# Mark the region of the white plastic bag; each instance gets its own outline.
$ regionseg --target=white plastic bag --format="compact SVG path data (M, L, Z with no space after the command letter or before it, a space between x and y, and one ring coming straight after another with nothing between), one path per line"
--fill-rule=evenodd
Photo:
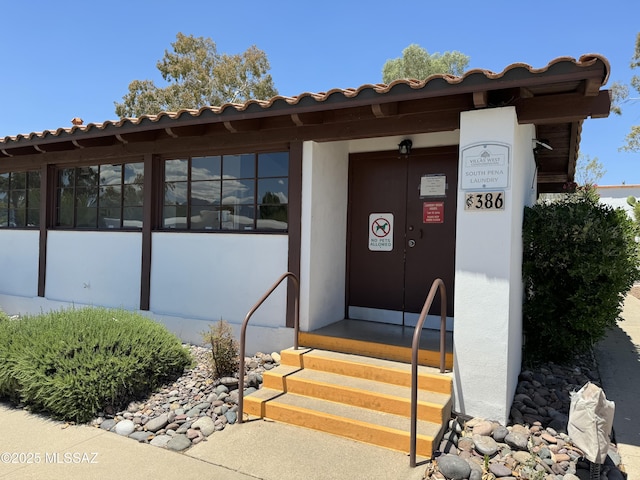
M568 433L575 445L584 452L586 458L593 463L603 464L607 456L613 424L615 405L613 401L609 401L600 387L588 382L579 391L571 393L571 400L569 414Z

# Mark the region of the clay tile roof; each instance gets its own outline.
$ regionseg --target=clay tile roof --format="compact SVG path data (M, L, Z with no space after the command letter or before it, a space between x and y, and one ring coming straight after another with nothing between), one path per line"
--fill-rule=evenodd
M258 115L280 106L291 107L307 106L311 108L321 107L334 98L336 102L354 100L361 96L370 96L371 92L378 96L384 96L408 88L413 91L434 89L433 96L455 94L492 88L492 83L499 81L509 84L508 80L511 76L516 78L510 83L516 84L518 80L524 76L533 77L549 72L558 66L568 66L580 69L586 69L601 61L604 65L604 74L599 81L599 86L605 85L609 77L610 65L606 58L597 54L582 55L578 60L571 57L559 57L550 61L545 67L535 68L523 63L514 63L507 66L502 72L496 73L482 69L471 69L459 77L446 74L436 74L422 80L412 79L400 79L387 84L366 84L356 88L337 88L324 92L311 93L307 92L291 97L278 95L266 100L250 100L244 103L228 103L218 106L208 106L197 109L183 109L176 112L161 112L155 115L145 115L138 118L128 118L100 123L76 124L70 127L5 137L0 139L0 151L18 142L31 142L81 133L103 131L109 129L140 125L148 122L152 124L159 123L164 120L179 121L198 118L207 113L222 117L226 115L248 112Z

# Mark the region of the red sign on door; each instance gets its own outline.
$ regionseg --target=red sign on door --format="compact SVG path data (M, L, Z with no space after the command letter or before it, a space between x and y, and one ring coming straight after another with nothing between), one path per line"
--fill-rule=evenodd
M434 223L444 223L444 202L423 202L423 223L427 224Z

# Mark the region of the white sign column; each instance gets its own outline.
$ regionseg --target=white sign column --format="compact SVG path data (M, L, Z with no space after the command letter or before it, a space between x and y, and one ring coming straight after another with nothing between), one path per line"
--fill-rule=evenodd
M464 112L461 116L458 205L457 213L454 340L455 409L468 414L507 423L521 365L522 331L522 250L521 231L524 206L531 203L535 197L534 185L535 167L531 145L535 129L530 125L518 125L515 107L507 107Z

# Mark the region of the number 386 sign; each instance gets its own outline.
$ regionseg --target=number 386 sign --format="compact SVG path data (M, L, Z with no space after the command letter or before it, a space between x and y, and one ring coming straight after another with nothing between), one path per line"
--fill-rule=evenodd
M465 211L477 211L481 210L486 211L504 210L504 191L496 191L492 192L465 192Z

